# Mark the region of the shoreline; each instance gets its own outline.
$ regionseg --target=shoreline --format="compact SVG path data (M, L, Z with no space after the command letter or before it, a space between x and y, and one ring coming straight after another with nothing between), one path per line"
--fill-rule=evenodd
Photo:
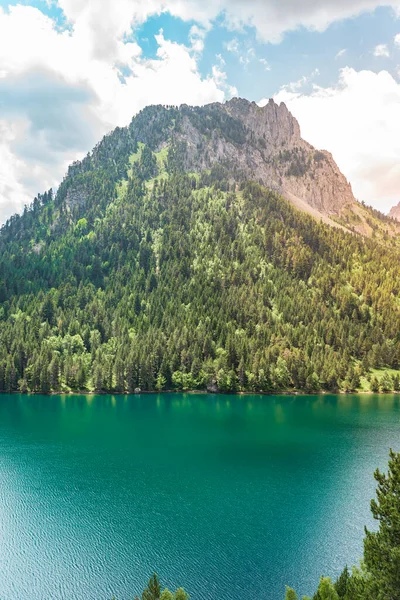
M342 390L338 391L327 391L309 392L302 390L268 391L243 391L231 392L200 390L144 390L131 392L125 391L105 391L75 390L43 392L41 391L18 391L14 390L9 392L4 391L0 391L0 395L15 395L34 396L38 395L47 396L71 396L75 395L90 396L104 396L108 395L129 396L152 395L177 394L203 395L224 396L256 396L303 396L352 395L393 395L400 394L400 391L379 391L375 392L364 390L347 392Z

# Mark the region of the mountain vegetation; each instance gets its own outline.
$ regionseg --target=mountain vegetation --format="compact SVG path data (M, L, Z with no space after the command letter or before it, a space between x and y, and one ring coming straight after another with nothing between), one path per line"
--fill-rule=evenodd
M51 190L37 197L22 215L14 215L0 230L0 391L44 392L78 390L117 392L140 390L200 390L277 392L287 390L399 390L400 343L399 268L400 251L389 236L361 236L324 223L297 209L278 193L249 178L249 173L228 156L232 149L245 152L250 140L257 152L268 152L270 137L256 137L245 123L214 105L202 109L150 107L138 115L128 128L119 128L104 138L86 158L72 165L55 195ZM307 159L304 150L292 150L280 150L285 172L298 179L311 164L329 161L323 152ZM215 141L219 149L223 139L225 159L202 164ZM200 138L194 149L193 137L185 137L189 122Z

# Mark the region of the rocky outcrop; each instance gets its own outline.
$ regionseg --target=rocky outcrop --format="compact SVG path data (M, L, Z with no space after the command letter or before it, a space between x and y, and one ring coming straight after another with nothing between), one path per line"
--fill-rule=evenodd
M400 221L400 201L399 203L391 208L389 212L389 216L399 221Z
M276 150L285 147L293 147L301 145L300 127L297 121L289 111L284 103L277 105L272 99L263 107L258 106L256 103L241 99L236 98L229 101L224 105L228 113L235 118L241 120L250 132L254 134L255 140L263 145L261 140L265 141L265 154L274 154Z
M77 206L82 207L86 205L87 199L87 193L79 187L77 188L71 188L67 190L66 197L66 207L70 210Z
M298 122L289 111L284 103L276 104L272 99L263 107L243 99L234 98L223 105L216 103L198 110L208 110L211 117L218 115L217 124L223 117L223 113L232 120L230 125L240 123L244 132L243 136L238 135L237 140L231 140L225 131L216 125L212 130L204 132L190 111L185 112L179 129L172 134L175 142L185 144L185 152L182 160L186 171L199 171L211 168L214 164L226 165L231 173L236 173L240 176L254 179L292 200L308 205L323 215L337 215L356 202L350 185L339 169L330 153L326 151L319 151L302 139Z

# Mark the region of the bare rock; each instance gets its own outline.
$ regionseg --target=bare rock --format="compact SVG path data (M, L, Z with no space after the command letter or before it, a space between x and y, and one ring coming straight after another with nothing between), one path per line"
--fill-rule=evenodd
M399 203L391 208L389 212L389 216L399 221L400 221L400 201Z

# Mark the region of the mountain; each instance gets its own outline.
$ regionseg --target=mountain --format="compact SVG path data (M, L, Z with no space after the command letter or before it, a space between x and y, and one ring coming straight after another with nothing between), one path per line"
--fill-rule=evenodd
M397 372L400 360L399 251L394 221L356 202L349 186L328 153L317 151L301 139L298 124L283 105L268 104L264 109L242 99L198 108L152 106L139 113L127 128L118 128L108 135L82 160L71 165L55 196L51 190L35 198L31 206L8 221L0 231L0 391L63 391L72 390L123 391L165 389L207 389L223 391L252 391L366 389L371 385L391 389L400 387ZM357 228L370 227L363 237L357 233ZM380 385L375 374L384 373Z
M278 107L272 99L262 108L255 104L242 99L234 99L222 105L214 104L201 109L185 107L181 110L182 119L179 129L173 133L174 144L185 144L185 149L183 166L185 171L200 171L211 168L216 164L224 165L232 172L240 173L241 177L255 180L269 188L282 194L296 205L306 209L310 208L324 215L339 215L342 209L355 203L351 188L328 152L316 150L301 138L299 124L282 102Z
M263 107L243 99L234 99L224 104L216 103L201 108L197 107L181 106L179 110L172 107L150 107L134 118L126 133L125 144L130 141L145 143L155 153L169 146L175 149L177 165L182 172L200 172L219 165L229 182L252 179L283 195L299 208L317 216L328 217L332 215L339 216L344 209L351 208L356 204L350 185L339 170L331 155L325 151L318 151L301 138L299 124L282 102L279 106L271 100Z
M235 98L223 104L215 103L200 107L182 106L178 109L174 107L152 106L145 109L134 118L128 128L115 130L111 136L107 136L82 163L78 163L70 173L82 172L100 163L111 151L110 160L115 160L116 150L121 161L118 172L120 176L124 175L124 161L131 151L133 155L137 144L144 144L155 153L160 153L160 160L168 158L168 172L199 172L218 169L220 177L231 185L248 180L253 180L282 195L299 209L331 225L384 240L395 237L400 233L400 223L368 208L355 200L350 185L339 169L329 152L318 150L301 138L299 125L283 102L278 106L272 99L263 107L244 99ZM82 191L70 190L67 202L84 202Z

